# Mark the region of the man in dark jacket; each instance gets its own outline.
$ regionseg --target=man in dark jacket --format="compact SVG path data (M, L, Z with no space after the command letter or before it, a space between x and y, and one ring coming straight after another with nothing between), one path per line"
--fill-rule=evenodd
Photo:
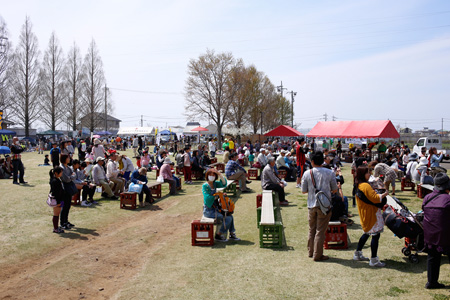
M450 179L445 173L438 173L435 178L435 188L433 192L427 195L424 199L422 207L424 214L424 219L423 224L424 234L425 250L428 254L427 263L427 271L428 281L424 288L433 289L445 288L445 285L438 282L442 254L448 255L450 263Z

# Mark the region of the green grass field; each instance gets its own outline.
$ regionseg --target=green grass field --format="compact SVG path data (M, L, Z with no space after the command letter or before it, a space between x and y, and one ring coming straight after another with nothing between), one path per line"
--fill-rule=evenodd
M100 205L90 208L72 207L69 220L78 227L61 236L52 233L51 218L52 212L45 202L49 190L48 179L49 167L37 167L44 157L35 153L24 153L27 186L14 186L11 180L0 180L0 271L0 299L14 299L18 298L45 299L63 298L68 299L444 299L450 299L450 290L429 291L424 289L426 281L426 255L421 254L419 264L411 264L401 253L404 241L397 238L387 227L380 239L379 257L387 266L381 269L370 268L367 262L356 262L351 259L358 240L362 233L356 208L350 208L355 224L347 229L352 242L348 250L324 250L332 258L325 262L313 262L307 255L306 243L308 233L306 199L292 182L286 188L291 206L281 208L286 244L283 249L259 249L259 235L256 222L256 194L261 191L260 181L254 181L248 186L256 192L236 197L235 225L241 242L216 243L213 247L191 247L190 221L201 218L202 210L201 182L183 186L183 192L169 198L167 184L163 188L163 198L152 207L132 211L119 209L119 201L100 201ZM420 209L422 201L412 192L401 192L397 182L397 197L416 213ZM346 182L343 186L345 195L350 195L352 182L349 165L344 165L343 171ZM450 267L448 263L441 267L441 282L450 285ZM366 256L370 256L370 241L363 250ZM150 181L155 181L155 172L149 174Z

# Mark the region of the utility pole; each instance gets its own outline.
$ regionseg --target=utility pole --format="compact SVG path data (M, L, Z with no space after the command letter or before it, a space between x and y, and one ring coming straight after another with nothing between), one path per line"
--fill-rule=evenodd
M143 127L143 115L141 115L141 127Z
M104 114L105 122L105 131L107 131L107 87L105 83L105 114L104 112L105 116Z
M281 93L281 97L283 97L283 90L287 90L287 88L285 88L284 89L283 84L281 80L281 85L279 86L277 86L277 91Z
M293 129L294 125L294 98L297 94L297 92L292 91L288 92L291 94L291 126Z
M439 136L443 137L443 126L444 120L442 117L441 122L441 135Z
M332 121L336 121L336 118L333 114L332 119Z
M323 116L324 116L324 119L326 123L327 119L328 116L326 112Z

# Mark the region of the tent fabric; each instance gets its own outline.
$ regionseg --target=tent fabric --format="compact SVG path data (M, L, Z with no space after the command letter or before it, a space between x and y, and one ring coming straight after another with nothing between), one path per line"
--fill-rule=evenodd
M16 132L14 131L9 130L5 129L1 129L0 131L0 135L16 135Z
M290 137L302 136L304 135L300 132L296 130L291 127L284 125L280 125L274 129L263 135L266 136L271 136Z
M38 135L63 135L63 133L51 130L49 130L42 132L38 133Z
M161 133L159 134L164 135L176 135L176 133L172 132L171 132L168 130L163 130L159 132Z
M120 128L117 134L118 135L149 135L154 134L155 130L154 131L154 127L122 127L124 128Z
M400 138L400 135L390 120L370 120L368 121L340 121L318 122L311 131L307 135L307 137L317 137L340 138Z

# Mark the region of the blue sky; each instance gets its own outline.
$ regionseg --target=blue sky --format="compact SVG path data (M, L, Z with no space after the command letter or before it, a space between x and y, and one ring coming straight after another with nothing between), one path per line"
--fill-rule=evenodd
M122 126L134 126L140 124L140 115L144 115L144 124L152 126L185 125L183 93L189 59L196 58L208 48L217 52L226 51L263 71L278 86L282 80L285 87L296 92L294 117L300 128L310 128L327 113L330 121L332 115L339 120L392 119L393 123L418 129L425 126L438 129L441 125L441 118L445 118L444 128L450 129L450 116L447 109L450 93L450 1L188 1L0 1L0 14L7 23L12 43L16 45L26 15L30 16L42 53L46 48L51 32L55 31L66 53L75 40L84 55L92 38L96 41L103 61L107 83L113 93L116 116L123 121ZM199 120L204 126L208 120Z

